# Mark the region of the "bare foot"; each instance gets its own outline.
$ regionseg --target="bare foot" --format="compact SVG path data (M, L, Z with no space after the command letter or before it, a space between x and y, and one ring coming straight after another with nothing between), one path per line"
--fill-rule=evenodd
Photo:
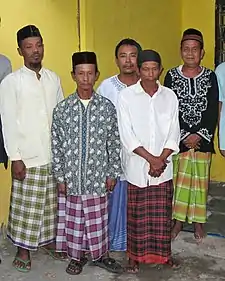
M203 238L204 238L204 234L205 236L203 228L203 224L199 223L195 223L195 227L194 236L197 242L197 243L201 243Z
M125 267L125 270L127 273L136 274L139 272L139 263L133 260L129 259L129 263L128 266Z
M171 234L171 239L174 240L175 240L182 229L183 227L183 223L180 221L176 220L176 222L174 226L173 227Z

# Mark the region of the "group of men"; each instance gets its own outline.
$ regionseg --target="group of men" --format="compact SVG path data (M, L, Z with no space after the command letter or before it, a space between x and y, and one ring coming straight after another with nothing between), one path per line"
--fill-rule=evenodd
M75 93L64 99L59 77L53 72L42 66L44 50L43 39L37 27L30 25L24 27L17 32L18 53L24 58L24 67L6 76L0 86L0 110L5 148L12 165L12 185L8 229L8 237L18 249L12 265L21 272L28 272L31 268L31 260L30 251L35 251L40 247L55 259L70 260L66 272L72 275L80 274L87 261L87 253L90 253L92 264L118 274L124 270L119 263L110 257L110 251L126 251L129 259L126 271L130 273L138 273L140 263L165 264L175 269L179 264L171 257L171 241L176 238L186 220L194 225L194 235L198 243L204 236L203 226L206 221L206 205L211 155L214 151L213 139L217 123L219 106L219 90L215 72L200 65L204 55L204 45L202 33L195 29L188 29L183 33L180 48L183 64L168 71L165 77L164 86L158 81L163 69L160 54L153 50L142 50L141 45L132 39L123 39L115 48L115 60L119 70L119 74L104 80L95 93L94 86L99 77L99 72L96 55L92 52L77 52L73 54L71 75L76 85ZM220 123L220 140L221 150L225 155L224 136L223 132L225 116L221 114ZM223 102L224 80L218 67L217 75L220 83L220 101Z

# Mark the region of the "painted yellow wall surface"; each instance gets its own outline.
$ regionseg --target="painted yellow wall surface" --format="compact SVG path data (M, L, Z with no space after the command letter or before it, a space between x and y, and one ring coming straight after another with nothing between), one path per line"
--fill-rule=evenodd
M45 47L45 53L44 66L56 72L61 78L64 91L67 95L74 90L74 83L73 83L70 75L71 67L71 56L73 52L78 51L77 23L76 19L77 7L77 1L71 0L47 0L35 1L35 5L32 5L30 0L23 0L19 1L11 0L0 0L0 16L1 20L0 29L0 53L6 55L11 59L14 70L20 67L23 63L22 59L17 52L16 33L18 29L28 24L33 24L38 26L43 36ZM0 225L7 220L9 196L10 192L10 168L8 171L4 171L2 164L0 167Z
M140 1L132 0L115 0L111 1L99 0L81 0L81 49L95 51L98 57L101 75L98 84L105 78L117 73L117 69L114 60L114 50L117 43L123 38L130 37L135 39L145 48L155 49L161 54L165 71L181 62L179 52L180 39L183 30L190 27L198 28L204 33L206 54L203 62L206 67L213 68L214 56L214 29L215 0L160 0L156 1L142 0L140 6ZM22 65L22 61L16 50L16 31L25 24L34 24L39 27L43 35L45 46L45 54L44 65L57 73L61 77L64 90L67 95L73 91L74 85L70 77L71 63L71 56L73 52L78 50L77 15L77 0L42 0L35 3L35 9L31 8L29 0L13 1L0 0L0 15L1 19L0 32L0 52L6 55L12 60L13 68L16 69ZM6 173L1 165L0 170L0 222L6 222L8 211L8 205L10 189L10 182L9 169ZM225 161L218 153L213 158L211 180L225 181L225 175L223 168Z
M84 12L82 14L83 18L82 29L82 44L81 46L83 50L93 50L97 53L101 75L100 76L99 83L105 78L117 73L115 62L114 50L116 45L121 39L129 37L136 39L144 48L155 49L161 54L163 62L164 68L167 69L179 63L179 50L176 43L180 41L181 25L181 1L173 0L161 0L155 1L143 0L139 1L133 0L115 0L111 1L99 0L82 0Z
M182 30L191 27L201 30L204 36L205 48L206 53L203 61L203 65L209 68L214 69L214 59L215 37L215 0L193 0L185 1L187 0L182 0ZM225 158L222 157L218 151L217 146L218 146L217 141L217 137L215 137L216 155L213 155L211 170L211 180L216 181L225 181Z

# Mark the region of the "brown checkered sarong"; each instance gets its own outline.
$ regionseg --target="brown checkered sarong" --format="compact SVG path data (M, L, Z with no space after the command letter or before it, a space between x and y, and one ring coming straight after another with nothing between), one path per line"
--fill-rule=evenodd
M131 184L128 185L128 200L127 233L127 250L129 258L138 262L145 263L153 263L162 264L168 262L171 255L171 241L172 203L173 189L172 180L159 185L140 188Z

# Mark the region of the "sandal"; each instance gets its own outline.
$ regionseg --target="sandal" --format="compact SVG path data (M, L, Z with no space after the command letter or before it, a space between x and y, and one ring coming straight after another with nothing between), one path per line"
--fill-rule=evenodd
M12 262L13 267L19 271L20 272L26 273L30 271L31 269L31 261L30 259L24 260L20 258L17 255L14 259L13 264Z
M41 249L42 249L50 256L54 259L57 260L63 261L67 261L68 259L68 257L66 253L62 252L57 252L55 251L57 250L44 247L41 247Z
M85 264L87 263L88 259L86 258L82 258L80 259L82 260L78 261L72 259L66 269L66 272L71 275L79 275L82 271Z
M98 260L93 262L93 265L97 266L101 268L105 269L110 272L119 274L120 273L124 272L123 268L119 263L115 261L116 260L108 257L103 258L103 257Z

